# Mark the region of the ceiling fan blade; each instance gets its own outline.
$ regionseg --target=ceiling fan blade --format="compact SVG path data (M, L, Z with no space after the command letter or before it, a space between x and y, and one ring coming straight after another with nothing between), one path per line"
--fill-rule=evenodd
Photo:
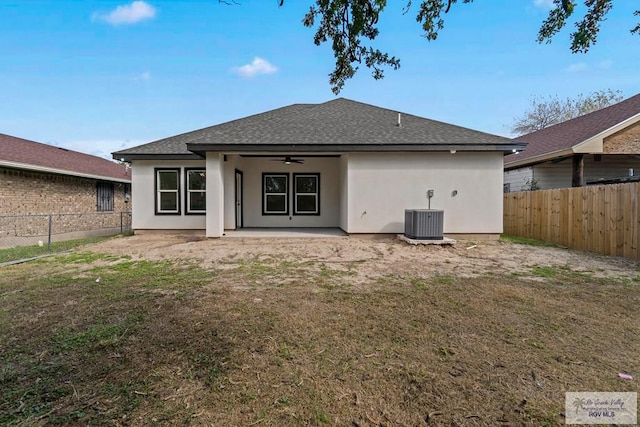
M303 164L305 160L301 159L295 159L290 156L285 156L283 163L288 164L294 163L299 164Z
M293 158L290 156L285 156L285 157L277 159L276 158L272 159L268 159L271 161L280 162L284 164L289 164L293 163L300 164L304 164L304 159L297 159Z

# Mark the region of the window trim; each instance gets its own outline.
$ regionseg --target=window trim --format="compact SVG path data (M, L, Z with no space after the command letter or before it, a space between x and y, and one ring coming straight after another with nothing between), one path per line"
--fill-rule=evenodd
M115 209L115 186L112 182L100 181L96 181L96 212L113 212ZM107 199L108 200L106 209L104 205L104 200L99 199L101 195L106 189L109 196Z
M205 180L205 190L189 190L189 172L198 171L202 171L206 174L206 168L201 167L199 168L192 167L194 168L184 168L185 190L185 215L206 215L206 197L207 193L206 186L206 177ZM205 195L205 210L190 210L190 196L192 192L200 193L202 191Z
M181 168L154 168L154 175L155 191L154 195L155 203L155 215L181 215L181 172ZM175 172L177 175L177 181L176 179L177 186L177 190L159 190L159 177L161 172ZM159 196L161 192L175 192L177 199L176 207L176 211L162 211L160 208L160 198Z
M267 216L289 216L289 195L290 191L289 178L289 173L275 172L262 172L262 215ZM266 178L271 176L284 177L286 180L285 184L286 188L284 193L266 193ZM267 211L267 194L281 195L284 194L285 198L285 211L271 212Z
M320 193L321 189L320 184L320 173L293 173L293 214L299 216L320 216L321 213L320 208ZM298 194L305 195L315 195L316 199L316 210L312 212L299 212L297 208L297 198ZM297 190L297 183L296 179L299 177L314 177L316 180L316 193L299 193Z

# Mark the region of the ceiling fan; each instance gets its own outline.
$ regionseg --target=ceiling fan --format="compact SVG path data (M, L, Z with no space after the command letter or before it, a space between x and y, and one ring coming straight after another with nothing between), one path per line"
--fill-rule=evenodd
M293 158L290 156L286 156L282 159L271 159L271 161L279 161L283 163L288 165L294 163L299 164L303 164L305 160L301 159L297 159Z

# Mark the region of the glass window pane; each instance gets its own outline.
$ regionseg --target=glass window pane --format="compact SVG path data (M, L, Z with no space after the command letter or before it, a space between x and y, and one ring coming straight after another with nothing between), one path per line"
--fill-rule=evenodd
M190 200L189 209L192 211L202 211L206 210L206 192L191 192L190 195Z
M178 190L178 174L174 171L158 171L159 185L159 190Z
M274 212L286 212L286 195L266 195L266 211L271 213Z
M177 201L177 193L160 193L160 210L165 211L177 211L178 202Z
M206 190L206 180L205 171L188 171L188 182L189 190Z
M316 195L297 195L296 197L297 203L296 208L297 212L311 212L315 213L317 211L316 202Z
M317 193L317 180L315 176L302 176L300 177L296 177L296 192L303 193Z
M287 176L265 176L265 193L286 193L287 183Z

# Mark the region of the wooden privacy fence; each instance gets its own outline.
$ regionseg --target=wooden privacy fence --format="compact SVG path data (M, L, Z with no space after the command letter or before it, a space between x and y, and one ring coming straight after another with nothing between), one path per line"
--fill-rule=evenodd
M640 183L619 184L512 193L504 193L504 233L512 235L551 242L577 249L611 255L640 259L638 245L640 238L640 218L639 213Z

